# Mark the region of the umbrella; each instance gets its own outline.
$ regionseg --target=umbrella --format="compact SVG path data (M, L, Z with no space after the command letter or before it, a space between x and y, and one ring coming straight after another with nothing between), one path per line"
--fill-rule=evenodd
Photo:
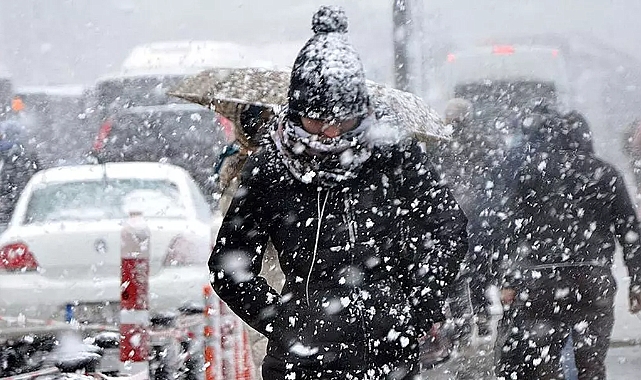
M281 105L287 104L287 93L289 85L290 73L285 71L255 68L227 69L209 69L182 82L167 94L209 107L213 107L215 111L233 122L237 132L241 124L241 113L253 107L260 109L258 113L263 121L268 121L276 115ZM369 80L368 87L372 104L377 118L412 134L417 140L427 142L449 138L449 132L438 114L419 97L411 93L395 89ZM241 139L247 140L245 132L241 134Z
M390 124L399 126L406 131L412 134L417 140L425 142L448 139L451 132L444 124L438 113L426 104L423 99L411 93L392 88L376 82L368 81L368 89L373 107L379 119L387 120Z
M251 138L254 137L244 131L241 116L244 112L249 110L258 117L255 121L262 125L266 125L278 113L278 107L286 102L286 98L290 74L286 71L257 68L243 68L233 69L222 68L206 70L186 79L166 94L173 96L214 109L218 113L233 122L236 137L245 148L253 148L259 143Z

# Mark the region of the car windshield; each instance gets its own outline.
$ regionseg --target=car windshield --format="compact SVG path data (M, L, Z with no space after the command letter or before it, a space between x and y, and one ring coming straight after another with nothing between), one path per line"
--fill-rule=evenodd
M492 108L501 105L508 107L521 107L527 104L530 100L543 97L556 102L556 88L554 82L528 81L488 81L490 80L458 84L455 88L454 97L461 97L472 101L474 104L484 108L488 107Z
M62 221L86 221L110 219L121 219L126 217L130 211L141 211L146 218L160 218L181 219L186 217L186 209L177 186L172 182L164 180L108 179L104 180L69 182L46 184L34 190L29 201L26 214L23 220L23 224L31 224Z
M454 97L456 93L460 93L460 87L474 85L478 87L490 85L500 91L507 92L506 84L519 83L518 88L509 89L523 93L523 90L534 92L536 88L525 84L546 84L542 89L548 89L547 83L553 85L559 102L567 102L567 98L571 92L568 86L569 79L564 58L561 54L552 49L524 49L520 51L508 54L502 54L467 52L449 54L447 60L443 62L435 69L432 80L437 101Z
M36 147L42 164L46 167L50 167L67 162L78 162L86 150L86 146L91 142L92 131L85 127L83 116L83 107L82 98L78 95L63 96L41 92L17 94L26 106L23 119L27 127L27 132L31 145Z

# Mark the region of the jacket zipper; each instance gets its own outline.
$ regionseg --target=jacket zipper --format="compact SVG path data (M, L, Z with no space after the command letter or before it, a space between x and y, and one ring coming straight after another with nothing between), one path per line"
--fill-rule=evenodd
M324 216L325 209L328 199L330 192L328 189L323 202L321 206L321 194L322 190L319 186L317 194L317 210L318 216L316 234L313 252L312 258L309 269L305 287L307 306L310 307L309 286L311 277L316 259L318 248L319 239L321 230L322 223Z
M348 227L348 231L350 244L350 248L353 248L356 242L357 229L355 225L355 220L351 206L352 200L351 194L348 192L345 201L344 199L346 218L346 222Z
M345 200L344 200L346 220L348 227L348 231L350 243L351 257L351 263L353 269L354 267L354 251L357 239L358 229L355 221L355 217L352 205L353 205L353 199L351 193L347 192ZM359 319L360 317L361 326L366 344L365 347L364 357L366 364L369 360L368 357L372 349L370 340L368 336L366 322L364 314L365 306L363 302L362 291L358 285L354 285L354 290L355 292L354 301Z

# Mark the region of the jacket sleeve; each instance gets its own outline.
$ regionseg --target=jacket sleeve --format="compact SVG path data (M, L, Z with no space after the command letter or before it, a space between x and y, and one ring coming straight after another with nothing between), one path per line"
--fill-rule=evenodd
M612 214L615 233L618 241L622 247L623 251L623 257L631 280L630 287L641 286L641 230L639 226L639 221L623 180L620 175L616 174L613 180L613 187L614 197Z
M218 234L217 240L209 260L210 280L215 291L231 310L253 328L265 336L269 336L273 329L272 323L276 312L276 305L280 303L280 295L260 275L263 258L269 239L266 214L265 189L269 189L269 185L266 181L260 167L255 165L255 157L253 157L243 171L241 178L241 184L232 201Z
M430 163L427 157L418 146L413 146L405 152L404 175L405 206L408 210L409 215L407 227L408 237L406 244L415 257L412 270L414 286L413 300L418 313L425 317L421 319L426 322L419 327L419 333L427 333L432 323L443 320L441 312L450 285L458 274L460 265L468 250L467 231L467 219L452 195Z

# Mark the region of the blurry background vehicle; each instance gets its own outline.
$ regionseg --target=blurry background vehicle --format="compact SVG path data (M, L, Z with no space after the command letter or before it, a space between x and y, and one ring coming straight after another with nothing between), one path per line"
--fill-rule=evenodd
M120 243L121 223L133 206L141 209L151 230L150 265L150 310L174 310L188 301L199 301L202 296L202 285L208 282L207 261L219 223L212 215L203 195L187 172L175 166L157 163L109 163L104 165L65 166L41 171L32 178L19 200L7 230L0 237L0 287L2 291L0 302L0 315L17 315L21 313L28 317L47 319L61 311L63 318L65 305L71 303L76 306L76 319L93 323L116 323L119 309L120 285Z
M227 128L227 135L218 115L204 107L192 104L171 104L159 106L138 106L122 109L103 124L94 140L91 155L98 163L113 162L147 161L166 162L180 166L190 173L210 204L215 205L217 187L214 182L214 172L224 145L230 141L233 132Z
M260 48L222 41L166 41L139 45L133 48L122 64L120 73L99 79L88 95L87 111L89 128L98 132L90 156L99 162L118 161L158 161L167 160L188 170L194 178L212 206L217 201L217 187L213 181L214 171L223 145L234 140L233 133L229 126L221 125L219 117L204 107L183 104L185 100L168 96L166 91L206 68L233 68L244 67L265 68L282 67L291 63L297 51L292 43L290 50L268 44Z
M261 47L248 46L224 41L162 41L135 46L124 60L118 73L99 79L94 85L92 107L97 109L94 116L100 123L113 112L118 112L121 108L182 103L180 99L166 96L166 91L189 77L209 68L244 68L248 67L272 69L290 67L298 50L296 45L266 44Z
M3 114L9 106L11 98L13 94L12 85L11 79L7 70L0 65L0 119L2 118Z
M123 109L131 107L161 105L178 103L181 101L174 98L168 97L165 93L168 89L174 86L185 78L189 74L182 71L175 72L167 71L151 71L147 70L134 72L114 74L98 79L86 95L89 127L96 131L109 117Z
M86 89L81 85L62 85L60 86L44 86L40 87L28 86L16 88L14 100L18 100L23 104L22 119L25 123L31 146L36 149L42 165L48 167L81 163L87 147L95 133L87 127L83 94Z
M519 112L534 99L544 98L563 109L568 107L572 93L565 59L558 48L547 46L525 45L493 45L462 50L448 54L442 63L436 70L431 96L439 105L453 98L462 98L474 103L474 121L483 125L488 134L495 135L507 148L520 138L520 126L516 119Z
M535 93L531 97L548 96L555 101L566 103L570 92L568 75L565 60L558 48L547 46L521 45L490 45L449 53L442 64L437 70L439 74L436 86L440 87L443 94L446 98L456 97L457 88L468 84L494 81L503 82L544 84L544 89ZM522 93L517 100L522 99L526 94Z

